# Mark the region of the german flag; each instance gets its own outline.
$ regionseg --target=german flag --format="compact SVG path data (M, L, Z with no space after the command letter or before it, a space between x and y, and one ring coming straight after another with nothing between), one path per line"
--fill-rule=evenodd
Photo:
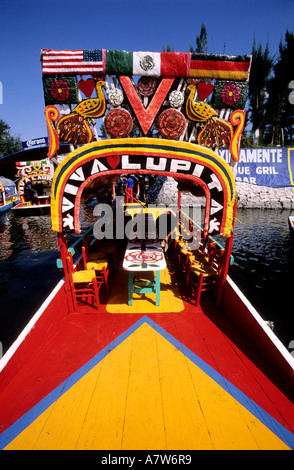
M249 76L251 61L251 55L231 56L219 54L212 54L192 53L191 56L190 69L189 76L197 78L226 79L224 80L237 80L244 81L248 80Z

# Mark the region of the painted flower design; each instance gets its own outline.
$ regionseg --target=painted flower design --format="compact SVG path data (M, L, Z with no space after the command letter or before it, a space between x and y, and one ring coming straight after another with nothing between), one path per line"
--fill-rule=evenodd
M133 251L133 252L126 255L126 261L130 262L136 265L140 265L142 263L146 264L155 263L163 259L164 255L160 252L150 251L143 252L145 251L137 250L139 251Z
M104 123L105 124L106 132L113 137L127 137L132 130L133 126L133 122L132 118L130 114L126 109L120 108L116 108L111 110L110 110L106 116Z
M157 82L155 78L143 76L143 77L140 78L137 85L138 90L141 95L147 97L147 96L151 96L155 91Z
M170 105L175 108L177 108L181 107L184 101L184 98L183 93L177 90L175 90L170 93L169 98Z
M222 100L226 105L231 106L235 105L238 101L241 95L241 89L234 83L227 83L223 88L221 94Z
M115 106L119 106L122 104L124 97L122 91L116 88L112 89L111 88L108 92L108 99L111 105Z
M51 83L50 88L50 92L53 98L58 102L62 102L66 100L68 100L70 93L70 87L67 82L62 79L56 79Z
M169 108L162 112L158 118L157 127L160 133L164 138L171 139L175 139L179 137L184 132L186 124L186 120L183 114L179 111L173 108Z

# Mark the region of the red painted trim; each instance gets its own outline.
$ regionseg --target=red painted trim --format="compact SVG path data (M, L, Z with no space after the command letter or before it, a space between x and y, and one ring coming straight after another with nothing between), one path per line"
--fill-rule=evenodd
M284 356L281 351L285 347L275 338L279 344L279 348L274 344L270 335L274 335L266 324L262 325L257 321L247 305L243 302L238 293L233 287L234 283L230 280L225 283L224 287L223 310L232 323L237 326L242 333L247 342L255 348L261 353L263 360L263 365L267 366L278 382L283 381L291 392L292 400L294 404L294 368ZM290 356L286 349L285 354Z

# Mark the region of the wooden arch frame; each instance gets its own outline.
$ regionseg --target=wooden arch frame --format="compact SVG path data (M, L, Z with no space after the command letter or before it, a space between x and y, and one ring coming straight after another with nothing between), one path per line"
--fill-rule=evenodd
M231 236L235 198L235 187L234 176L228 164L214 152L204 147L190 143L152 138L125 138L127 139L102 140L88 144L74 151L65 158L58 167L55 173L52 185L51 204L52 229L58 233L69 232L80 233L79 212L82 192L92 179L105 178L124 173L139 174L158 174L173 177L177 179L188 180L202 187L206 197L205 230L211 233L218 233L226 238Z

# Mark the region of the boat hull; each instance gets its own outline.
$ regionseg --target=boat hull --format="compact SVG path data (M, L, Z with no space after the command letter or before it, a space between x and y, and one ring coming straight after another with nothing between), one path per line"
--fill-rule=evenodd
M184 309L177 313L162 312L157 314L155 307L146 312L133 312L110 313L104 305L98 314L67 314L67 303L63 280L59 283L44 305L35 315L27 327L1 360L0 427L0 448L11 449L178 449L210 449L293 448L294 411L293 406L293 359L240 292L229 278L225 286L224 311L217 309L209 296L203 296L202 307L197 309L184 301ZM236 327L242 311L241 329Z
M14 201L13 201L1 206L0 207L0 213L3 213L11 209L17 204L19 204L19 199Z
M12 209L16 215L24 216L35 215L46 215L50 214L50 210L51 206L50 204L28 205L22 205L20 204L16 206L12 208Z

